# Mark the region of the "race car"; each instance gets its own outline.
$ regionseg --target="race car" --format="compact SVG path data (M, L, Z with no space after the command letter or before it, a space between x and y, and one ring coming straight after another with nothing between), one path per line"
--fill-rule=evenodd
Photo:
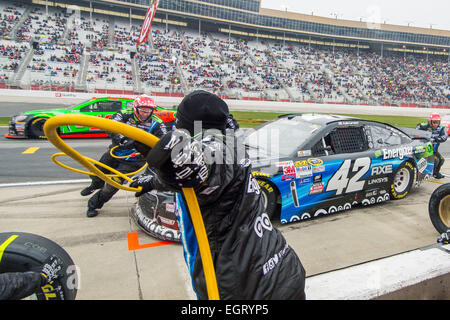
M384 123L337 115L307 114L288 114L262 125L245 137L245 145L253 162L254 175L257 179L262 191L268 215L273 219L277 218L283 223L313 218L350 209L356 205L369 205L386 201L390 199L402 199L409 193L412 187L416 187L433 175L434 157L429 135L414 129L403 130Z
M249 130L242 139L251 161L253 169L252 173L260 187L268 216L272 219L285 223L314 218L351 209L357 205L370 205L393 199L403 199L413 187L417 187L432 175L434 164L434 157L429 133L413 129L400 129L384 123L343 116L315 114L288 114ZM171 203L173 194L153 191L153 195L146 195L139 198L135 208L141 220L140 226L145 230L145 221L152 231L148 233L165 240L163 233L168 226L172 231L179 232ZM169 223L158 222L158 215L162 216Z
M95 117L109 118L119 111L132 110L134 99L130 98L115 98L107 97L105 98L93 98L80 104L66 108L38 110L28 111L12 117L9 124L9 132L5 134L5 138L22 138L45 139L43 127L46 120L57 115L72 114L79 114L97 116ZM68 125L58 128L58 132L61 138L95 138L108 137L107 133L97 128L93 128L74 125ZM170 121L174 119L173 112L169 112L158 108L157 115L165 121ZM170 117L172 119L164 119Z

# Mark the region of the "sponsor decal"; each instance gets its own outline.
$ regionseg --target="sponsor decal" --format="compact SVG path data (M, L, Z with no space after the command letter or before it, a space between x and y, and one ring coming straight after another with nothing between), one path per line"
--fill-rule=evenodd
M298 183L301 185L304 184L308 184L312 182L312 177L307 177L305 178L301 178L299 181L298 179Z
M260 193L260 187L257 180L250 174L249 176L249 180L247 189L247 193L256 193L258 196Z
M299 207L299 203L297 191L296 182L294 181L293 180L290 184L291 192L293 199L294 205L295 207Z
M361 124L357 121L342 121L337 123L339 124L337 125L342 126L352 126L359 125Z
M302 157L311 156L311 150L300 150L302 151L298 151L297 154L298 157Z
M289 248L287 242L285 246L285 247L268 260L263 266L263 275L265 275L275 268L276 267L278 263L280 263L283 258L286 254Z
M325 171L325 167L324 165L320 165L318 166L313 166L312 169L313 173L318 173L323 172Z
M166 203L166 211L171 212L173 213L174 211L174 204L172 203Z
M275 166L280 167L289 166L287 165L292 165L293 161L283 161L281 162L277 162L276 161Z
M313 184L310 189L309 194L310 195L322 193L324 188L324 184L321 182L317 183L313 183Z
M270 177L270 175L269 174L257 171L253 171L252 174L252 175L256 177L259 176L266 177Z
M377 196L378 192L378 189L372 189L374 190L370 190L366 193L365 197L367 198L375 196Z
M375 166L373 167L371 173L372 176L383 175L387 174L391 174L393 172L392 165L393 164L387 164L389 165Z
M288 161L287 164L282 167L283 171L282 180L290 180L295 178L296 176L296 169L292 161Z
M310 165L315 166L319 166L323 164L323 161L320 159L314 158L310 158L307 160Z
M302 161L296 161L294 164L295 167L302 167L307 166L309 165L307 161L308 160L304 160Z
M426 159L425 158L421 158L417 163L417 168L420 173L423 173L427 167L428 163Z
M243 158L242 160L241 158L239 165L240 163L240 166L244 168L249 166L251 164L251 160L247 158Z
M209 195L215 191L215 190L219 188L219 186L215 186L213 187L209 187L202 191L200 194L205 195Z
M258 237L261 239L265 228L269 232L273 230L273 227L270 220L269 215L268 217L267 213L263 213L261 216L256 218L255 221L254 226L254 230Z
M307 177L311 177L312 175L312 166L306 166L302 167L294 167L295 171L295 176L298 180L299 179Z
M260 188L264 188L270 193L274 191L272 187L270 186L271 185L262 180L257 180L257 182L260 187Z
M388 177L384 177L380 178L376 178L369 180L368 181L368 185L379 184L383 183L387 183L388 181Z
M382 149L383 159L384 160L398 158L401 160L406 156L412 155L413 151L413 150L412 146L403 146L405 147L401 147L393 149Z

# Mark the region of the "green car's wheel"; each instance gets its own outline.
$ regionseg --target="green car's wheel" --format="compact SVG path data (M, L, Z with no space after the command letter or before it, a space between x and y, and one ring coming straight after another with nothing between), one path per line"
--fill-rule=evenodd
M30 138L37 139L44 139L46 138L45 135L43 128L47 118L36 118L31 121L29 129L29 134Z

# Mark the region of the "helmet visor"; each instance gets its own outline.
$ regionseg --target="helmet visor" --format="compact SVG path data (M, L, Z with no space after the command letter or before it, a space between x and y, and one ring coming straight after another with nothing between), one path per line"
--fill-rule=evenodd
M142 121L146 121L150 119L154 111L154 108L145 106L139 106L135 107L135 114L138 120Z

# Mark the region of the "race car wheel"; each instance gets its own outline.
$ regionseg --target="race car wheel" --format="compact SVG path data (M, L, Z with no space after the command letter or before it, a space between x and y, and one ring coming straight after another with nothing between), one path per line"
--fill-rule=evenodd
M51 283L40 288L40 291L36 292L35 296L29 298L40 300L75 300L78 286L78 275L76 267L72 259L64 249L53 241L38 235L28 233L16 232L8 232L6 233L0 233L0 273L15 272L40 271L45 262L50 256L55 255L62 261L62 276Z
M430 198L429 203L429 216L433 225L439 233L443 233L450 229L450 182L435 189Z
M403 162L398 168L395 172L391 179L390 184L390 194L392 199L401 199L405 197L409 192L413 184L414 180L414 169L413 165L409 162Z
M261 193L264 203L265 211L271 220L277 218L277 194L276 190L269 182L262 180L257 180L262 192Z
M45 135L43 128L45 123L47 119L45 118L36 118L31 121L29 129L29 134L30 138L39 139L44 139L46 138Z

